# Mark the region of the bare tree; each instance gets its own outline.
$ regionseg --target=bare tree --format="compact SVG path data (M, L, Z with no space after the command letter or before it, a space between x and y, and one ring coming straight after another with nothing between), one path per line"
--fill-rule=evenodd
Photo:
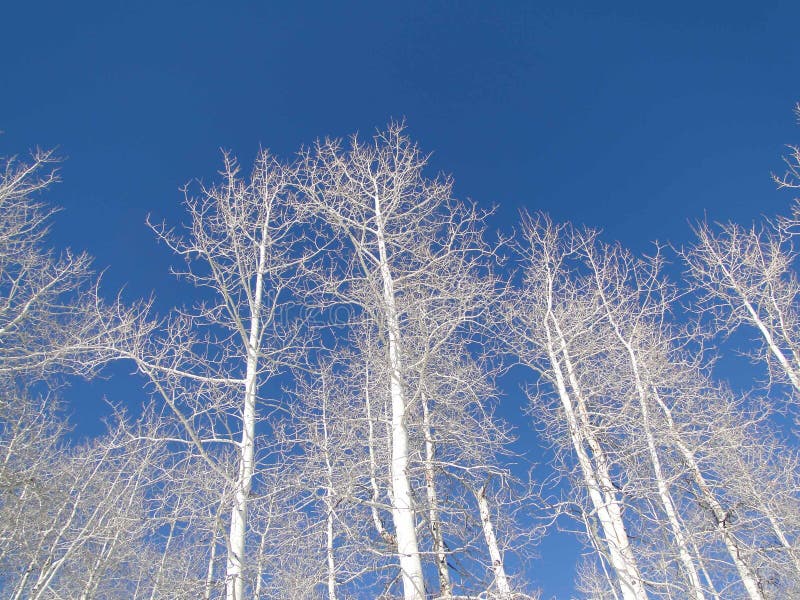
M556 389L560 407L555 413L560 421L550 422L560 432L566 422L566 438L577 459L582 483L591 503L591 512L600 523L600 550L607 558L614 573L614 582L625 600L648 598L644 583L623 517L623 501L619 491L620 484L614 481L614 468L609 451L610 414L594 411L591 389L582 373L583 365L604 353L603 341L598 339L593 326L602 313L592 289L573 278L568 261L573 260L584 242L570 232L569 228L556 226L543 216L534 219L524 216L523 220L522 241L517 247L523 258L523 286L507 305L507 342L521 362L538 373Z
M388 434L390 474L389 496L398 556L405 600L421 600L427 591L421 557L426 542L416 523L426 519L441 597L451 596L453 584L447 565L451 550L446 549L442 501L438 488L445 481L439 473L440 455L455 437L447 429L457 423L438 419L454 412L458 401L469 415L468 403L474 401L484 376L459 379L460 366L472 359L468 340L477 340L477 327L486 320L496 284L488 267L493 252L483 239L483 215L472 206L453 200L449 178L427 179L423 174L427 160L404 134L402 126L394 124L365 143L354 137L346 148L338 140L321 142L304 156L305 191L320 221L321 239L326 239L330 249L311 274L318 280L318 302L346 307L353 312L349 322L372 340L369 377L377 386L371 397L386 398L391 427ZM457 446L463 450L475 439L475 453L482 453L474 432ZM384 527L379 514L372 513L376 529ZM369 420L380 419L380 405L373 411ZM381 432L372 426L370 435L374 443ZM498 446L485 443L486 455ZM418 485L426 491L419 498L415 491ZM381 491L371 484L374 498ZM477 398L482 407L488 398Z
M298 312L292 312L292 288L297 266L302 260L300 217L291 189L293 169L277 162L266 150L260 153L250 177L241 178L236 160L225 154L221 184L211 187L200 185L197 198L187 190L185 203L190 219L185 235L162 226L153 227L159 238L187 262L177 273L195 286L203 300L192 309L181 309L160 325L142 318L125 339L116 338L110 341L119 358L133 359L156 397L170 408L180 428L178 439L185 449L200 458L233 490L228 502L229 523L224 545L226 558L226 597L230 600L241 600L245 593L247 507L258 463L268 455L268 448L256 448L258 439L267 440L257 429L260 404L262 418L268 401L262 394L265 385L287 365L302 344L299 337L302 320ZM233 473L219 456L225 456L224 448L233 450L237 457Z
M790 590L795 577L790 567L794 549L794 529L786 515L780 517L756 494L745 495L741 483L773 473L773 493L791 501L793 476L779 477L770 455L752 451L770 437L757 422L762 418L710 381L701 354L695 356L686 348L691 340L671 322L676 290L660 276L661 257L638 259L618 246L600 244L595 232L555 226L545 217L524 221L526 268L523 289L508 308L512 344L525 364L532 365L555 390L560 400L557 406L539 405L537 411L548 425L548 435L557 442L566 436L578 460L581 484L589 494L590 509L578 509L593 547L608 559L611 573L603 566L587 579L596 582L606 579L625 597L632 592L628 583L635 567L642 591L652 596L704 598L739 592L754 600L768 598L768 588ZM627 554L618 551L624 541Z
M135 549L143 545L152 525L146 513L144 499L158 447L152 444L130 445L124 428L114 428L108 435L82 447L66 450L51 448L46 462L25 483L3 493L2 505L20 507L3 534L3 566L2 587L9 597L34 599L59 597L92 598L125 590L130 581L122 575L125 569L136 563Z
M742 325L748 325L756 330L763 345L762 357L767 362L772 379L790 384L796 395L800 390L800 322L798 318L797 307L800 291L793 265L795 256L791 238L783 230L768 223L764 227L747 229L732 223L718 226L716 230L704 223L695 227L698 243L683 252L692 280L702 294L698 306L713 316L715 325L724 332L731 333Z

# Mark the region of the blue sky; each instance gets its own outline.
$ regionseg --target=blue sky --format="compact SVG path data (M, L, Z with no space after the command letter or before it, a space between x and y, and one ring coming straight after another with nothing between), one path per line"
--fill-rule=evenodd
M110 293L124 285L130 299L156 293L163 306L185 302L184 291L166 272L172 258L143 224L147 214L175 223L182 219L180 186L195 177L211 179L219 166L220 147L234 151L246 164L261 145L285 156L318 137L371 132L393 118L406 118L411 135L432 155L432 167L454 174L457 195L499 206L492 227L512 227L521 206L598 227L636 251L646 250L651 239L680 242L688 238L687 220L701 218L747 220L785 210L791 195L775 191L769 173L780 169L784 143L800 143L792 107L800 98L800 2L607 3L539 2L272 2L109 2L14 2L3 5L0 50L0 155L18 154L35 145L54 147L65 157L63 180L47 198L64 208L54 222L53 244L88 250L96 259ZM549 594L565 595L571 588L573 546L559 538L543 547L535 576ZM100 404L88 397L75 417L90 429Z

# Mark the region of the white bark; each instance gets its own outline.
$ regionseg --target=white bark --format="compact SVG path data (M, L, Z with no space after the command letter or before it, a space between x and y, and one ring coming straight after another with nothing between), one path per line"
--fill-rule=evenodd
M601 526L609 561L617 574L617 578L624 600L643 600L647 598L630 544L622 517L620 502L616 495L608 470L607 460L601 446L590 429L579 419L575 405L567 389L561 363L556 352L549 323L545 323L547 339L547 349L555 378L558 392L567 421L571 439L591 502ZM569 361L565 341L561 339L562 350L565 362ZM577 389L577 380L572 373L570 378L573 389ZM588 453L584 443L592 450L592 458ZM550 312L547 317L555 319Z
M692 450L683 443L676 434L674 443L682 457L703 499L710 508L715 520L715 526L723 541L748 595L753 600L767 600L756 575L743 558L739 543L731 531L728 522L728 514L724 509L706 480ZM654 389L654 398L663 412L668 425L672 430L676 432L675 424L670 409L661 399Z
M771 331L741 287L726 267L722 264L720 265L728 279L731 287L739 297L751 321L761 334L769 350L781 366L785 374L796 391L800 392L800 376L798 372L799 367L796 354L794 367L787 358L775 339Z
M336 569L334 551L334 513L332 507L332 499L329 495L327 503L328 505L328 512L326 520L326 549L327 571L327 578L328 600L337 600L336 589Z
M499 600L512 600L512 591L506 573L502 554L501 554L492 522L489 504L486 495L486 485L484 484L476 493L483 534L488 547L492 568L494 575L494 582L497 589Z
M370 508L374 526L377 532L389 547L394 547L396 543L396 539L386 528L379 514L378 503L380 499L380 489L377 480L377 463L375 453L375 447L374 424L371 411L370 382L370 377L369 364L367 363L365 367L365 376L364 395L368 433L368 438L367 442L368 450L370 473L371 499Z
M800 351L798 347L798 323L796 315L796 305L800 290L792 269L794 250L779 229L745 230L734 224L722 225L722 233L717 236L704 224L695 229L699 241L692 250L683 253L692 275L707 295L703 300L719 322L731 331L742 322L748 322L758 330L764 342L768 359L770 354L777 362L783 374L796 392L800 392ZM726 316L719 311L720 305L726 306L729 312Z
M379 254L379 266L383 287L383 308L388 334L388 341L392 439L391 448L391 474L393 497L393 515L403 587L404 600L424 600L425 588L416 532L415 513L408 474L408 433L406 425L406 402L404 393L400 342L401 338L393 284L383 233L383 217L381 213L380 197L376 194L374 198L374 207L376 219L376 231Z
M210 552L205 581L204 586L204 594L203 596L204 600L210 600L213 584L214 568L214 564L216 557L216 531L212 535L212 541L210 547Z
M334 525L335 491L333 485L333 465L331 461L328 428L328 414L327 405L328 395L327 390L322 390L322 414L323 448L327 480L325 495L326 515L326 553L328 600L337 600L336 590L337 586L336 579L336 567L334 549Z
M258 390L258 366L264 272L266 260L269 213L268 211L261 230L258 261L254 291L250 308L250 328L247 346L247 363L244 384L245 391L242 418L242 433L240 447L239 471L234 490L234 505L232 509L228 543L226 582L226 600L244 600L244 580L245 544L247 521L247 502L251 487L254 468L254 444L256 417L256 401Z
M643 380L637 354L630 339L623 332L604 291L604 283L601 279L601 272L590 254L589 259L593 267L598 293L603 303L607 319L613 330L616 337L626 350L630 364L641 412L641 425L644 431L650 460L660 501L674 538L678 551L681 564L689 581L690 592L693 600L706 600L697 570L689 550L687 539L666 479L662 467L651 424L646 386Z
M439 598L449 598L452 594L452 586L447 561L447 556L439 514L437 493L435 482L435 451L428 398L423 394L421 399L423 410L423 424L425 440L425 461L424 465L428 506L428 512L438 577L439 581Z

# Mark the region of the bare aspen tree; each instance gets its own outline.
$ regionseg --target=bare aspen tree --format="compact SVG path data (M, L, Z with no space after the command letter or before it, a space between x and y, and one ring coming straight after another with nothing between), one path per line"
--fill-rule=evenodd
M545 377L556 389L561 408L560 413L565 420L568 439L578 461L582 481L601 529L602 549L614 572L615 584L625 600L640 600L648 597L623 517L623 503L612 476L612 465L597 418L591 414L590 401L578 371L583 361L604 350L594 335L592 326L601 313L593 293L575 285L567 262L573 258L583 242L570 234L567 228L555 226L545 216L534 219L525 216L519 250L523 257L524 279L521 291L507 304L508 342L520 361Z
M36 197L58 179L53 152L36 150L27 161L14 158L0 160L0 446L3 455L0 470L0 508L3 513L2 572L0 586L11 597L50 597L60 588L67 597L88 598L112 585L113 578L106 575L129 549L126 543L143 524L141 497L148 461L142 461L140 470L124 468L133 463L120 463L120 452L131 458L137 450L110 449L111 437L80 449L66 450L63 435L67 425L57 414L62 407L51 391L69 375L91 376L109 357L105 341L130 325L128 312L101 302L88 256L65 251L59 254L46 246L50 220L55 211ZM96 490L106 484L116 496L105 497ZM113 470L122 469L131 479L125 484Z
M531 491L523 482L516 482L505 462L512 458L507 449L513 438L506 426L493 412L493 402L496 392L486 377L486 368L465 358L468 352L446 345L428 356L420 383L423 393L421 397L422 415L418 416L419 429L424 441L424 449L420 450L426 492L431 544L440 584L440 597L447 598L446 589L452 595L469 595L486 591L501 597L523 597L524 583L513 581L505 566L505 551L514 539L518 557L524 557L530 539L518 534L515 521L516 505L530 501ZM494 494L491 480L515 484L505 486L506 494ZM451 577L450 564L462 565ZM464 522L474 524L474 528L462 526ZM499 521L503 524L502 532L497 526ZM488 576L488 583L481 575Z
M651 511L653 522L668 526L669 536L665 538L664 559L674 552L686 578L689 596L717 595L718 580L710 564L722 564L716 550L704 556L690 535L694 528L685 524L692 497L699 500L711 522L701 527L714 533L748 598L759 599L768 597L768 584L787 591L795 575L781 575L783 557L792 558L790 538L776 521L769 522L761 502L746 501L737 491L737 481L746 481L772 469L768 455L761 454L759 459L745 463L742 458L751 455L749 439L768 441L769 436L741 403L733 402L706 379L701 357L687 356L684 336L673 331L671 309L675 291L659 276L660 258L638 260L620 248L589 241L580 247L596 292L608 330L607 351L625 357L619 372L607 371L605 378L619 386L612 394L637 399L623 435L631 440L643 440L650 472L640 470L634 445L619 457L633 481L636 497L653 493L660 511L640 507L637 514L643 519ZM778 552L765 537L771 527L783 548ZM658 585L673 588L678 581L672 578ZM706 422L698 421L697 414L710 414ZM636 551L641 557L646 549L641 545Z
M660 275L660 256L644 260L636 259L618 246L608 246L595 242L582 245L582 250L599 298L606 323L610 328L609 350L616 346L627 363L619 376L622 385L618 393L623 397L629 394L637 399L638 411L632 423L631 438L644 438L651 473L636 473L642 481L636 486L652 485L661 510L654 514L655 521L668 523L670 538L666 546L674 547L688 586L688 595L697 598L705 597L701 575L705 562L694 550L676 499L675 476L695 461L685 451L688 445L692 445L691 437L675 438L674 419L670 425L663 398L687 386L680 379L702 379L702 375L692 373L699 367L684 362L675 374L678 349L684 342L670 330L671 306L676 292ZM717 518L716 525L748 596L755 599L765 598L763 586L757 573L747 561L742 544L729 529L725 519ZM709 428L707 447L725 447L732 428L740 431L748 425L745 419L723 426L721 420ZM711 501L713 493L701 481L705 476L698 467L693 476L701 494L706 490L706 502ZM693 423L695 419L687 412L681 411L681 418ZM673 463L675 455L681 455L681 464ZM721 506L718 499L713 497L712 505ZM678 469L674 475L670 474L670 466ZM664 585L673 586L675 581L666 581ZM628 469L632 473L636 468L634 463Z
M11 598L33 599L59 597L92 598L100 594L124 594L129 582L122 573L125 569L136 564L136 549L143 546L151 525L146 514L144 496L152 474L153 458L159 452L156 445L129 444L123 429L116 429L107 436L80 448L52 453L30 483L14 494L26 509L17 516L7 541L13 549L3 557L4 574L0 579L0 588ZM9 500L4 493L3 505Z
M289 458L285 463L284 474L293 473L293 490L287 494L298 508L309 515L309 540L312 546L322 550L324 559L318 568L319 580L323 582L328 600L349 596L357 590L363 591L380 586L382 577L375 581L375 573L386 566L384 558L371 543L374 512L392 509L388 503L381 503L372 491L370 481L377 485L377 474L368 468L368 442L367 423L363 415L364 389L360 374L361 360L357 354L345 353L336 355L336 361L325 360L317 365L314 373L298 380L297 400L291 409L294 423L291 434L296 437L296 449L303 453ZM315 551L307 550L306 554L313 555Z
M45 244L51 218L56 211L35 197L59 179L54 164L58 162L52 151L36 150L27 162L14 157L0 161L0 378L46 378L54 374L75 373L90 376L103 361L102 338L115 332L124 323L98 297L88 255L65 251L59 254L48 249ZM104 320L107 328L104 334L101 324Z
M228 503L229 523L224 545L226 558L226 599L242 600L245 596L247 509L258 462L264 450L257 448L260 392L265 384L292 360L292 354L301 344L298 337L302 319L290 314L292 280L298 263L304 258L297 242L302 237L296 203L290 189L294 172L264 151L259 154L250 177L243 178L235 160L226 154L221 184L211 187L200 185L196 198L187 190L185 203L190 219L185 234L162 226L153 227L159 238L187 262L185 268L177 270L179 275L195 286L203 300L192 309L180 310L161 326L144 321L125 339L111 341L119 357L133 360L158 399L170 408L181 430L179 437L186 448L203 460L222 479L228 481L233 491ZM232 449L237 455L234 473L216 458L219 450Z
M662 323L669 310L673 292L665 282L659 279L660 272L659 257L655 258L652 263L638 262L620 248L595 244L590 238L581 248L589 265L604 318L627 359L631 382L635 391L639 409L638 422L647 444L647 451L661 506L678 550L681 565L688 580L690 597L696 600L706 600L698 570L691 553L685 528L680 518L667 475L664 470L651 414L655 408L650 396L653 385L653 376L648 370L648 366L657 365L659 356L654 361L647 355L658 352L663 343L657 330L653 336L653 324Z
M491 561L492 569L494 573L494 584L497 590L497 596L499 600L511 600L513 596L495 531L489 502L487 496L487 484L484 484L474 493L478 504L482 528Z
M795 255L790 236L768 224L760 228L746 229L734 223L719 226L715 229L704 223L695 228L697 242L682 254L689 267L689 274L701 294L699 307L713 316L715 325L729 334L742 325L748 325L757 331L763 345L763 356L774 379L792 385L796 395L800 390L800 322L797 311L800 289L793 266Z
M468 288L458 297L455 281L467 282L474 274L486 249L480 238L482 227L477 211L451 198L451 182L446 179L427 179L421 174L427 160L395 124L387 132L376 135L372 143L362 143L355 137L346 149L337 141L320 142L305 158L307 192L322 222L340 246L338 270L321 284L321 289L342 304L356 307L375 330L385 337L385 363L377 374L389 391L391 423L391 485L392 513L405 600L421 600L426 594L417 529L419 514L412 489L410 452L415 444L408 429L421 401L420 388L412 382L423 358L414 354L415 341L409 327L415 303L439 307L441 340L445 340L477 311L471 304ZM440 581L447 586L444 574L440 568Z

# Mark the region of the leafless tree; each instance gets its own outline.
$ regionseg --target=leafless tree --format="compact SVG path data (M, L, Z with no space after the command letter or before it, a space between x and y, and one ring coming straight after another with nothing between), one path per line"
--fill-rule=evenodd
M386 492L391 504L393 532L385 531L378 509L372 518L381 536L396 543L405 600L420 600L433 586L426 586L422 557L429 546L436 570L440 596L451 597L454 585L448 565L455 551L447 545L446 509L441 488L449 486L442 465L453 465L454 473L494 462L480 459L497 451L503 436L486 412L479 435L469 420L477 407L487 407L485 363L476 362L469 341L477 339L488 318L497 283L490 270L494 250L483 240L483 215L473 206L452 199L449 178L428 179L423 173L427 160L405 134L401 125L394 124L365 143L354 137L347 146L335 140L322 141L304 155L305 192L319 222L320 239L327 240L329 250L314 267L318 305L346 307L352 312L347 324L371 340L368 362L370 398L379 404L370 407L371 464L376 466L375 442L386 433L380 425L383 398L390 423L387 439L390 483ZM373 497L382 495L378 481L372 480ZM428 529L421 532L416 524L427 519ZM445 458L448 452L461 453L455 461ZM461 424L450 417L459 413Z
M203 460L216 475L231 486L232 493L228 500L229 523L223 546L226 558L226 597L230 600L241 600L245 593L247 508L259 462L268 456L265 433L258 424L270 407L265 385L290 362L303 344L299 337L303 315L293 310L291 290L299 262L303 262L302 237L298 207L291 190L294 171L264 151L260 153L250 176L242 178L237 161L225 154L221 183L210 187L199 184L196 197L187 188L185 204L190 220L185 233L154 225L158 237L187 262L177 273L195 286L202 300L192 308L181 309L159 324L144 316L123 340L118 335L110 341L118 357L133 360L157 399L170 409L180 428L174 443L183 444L186 451ZM233 472L220 456L227 456L226 448L237 455Z
M768 366L772 380L789 384L797 395L800 390L800 325L797 308L800 291L793 265L795 257L791 236L769 223L748 229L733 223L712 227L704 223L696 226L697 243L683 252L692 280L701 294L698 306L713 317L715 326L728 334L745 324L757 332L763 348L761 355Z
M570 446L578 462L582 487L588 495L591 505L590 513L600 524L598 550L606 557L613 571L614 584L626 600L640 600L648 597L623 515L624 501L619 491L623 484L616 471L610 444L615 415L596 407L591 380L587 378L586 364L596 364L605 352L604 340L598 338L594 325L603 313L589 282L575 278L570 263L577 256L585 242L567 226L555 226L547 217L532 218L525 216L518 250L522 257L524 273L521 289L507 304L507 343L521 363L531 368L555 389L559 402L554 412L557 420L549 422L555 429L550 433ZM556 436L559 430L564 437Z

